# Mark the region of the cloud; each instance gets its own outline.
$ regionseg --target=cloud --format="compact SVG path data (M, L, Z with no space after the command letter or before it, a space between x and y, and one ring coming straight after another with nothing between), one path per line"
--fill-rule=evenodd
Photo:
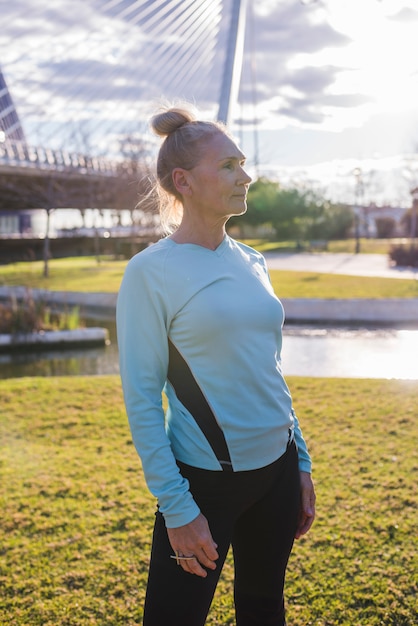
M318 7L287 0L287 2L269 4L265 2L255 3L253 15L248 25L248 39L253 42L252 49L250 44L245 56L240 96L241 102L252 102L255 98L258 102L282 98L284 102L281 107L274 106L272 112L303 123L319 124L326 118L325 113L320 111L322 102L325 104L327 90L332 86L342 68L328 64L317 66L310 65L309 59L314 54L325 50L344 46L350 41L348 37L337 31L325 21L318 21ZM298 92L297 96L289 97L288 92ZM244 69L253 66L253 72Z
M280 2L276 2L270 5L270 10L266 10L265 2L254 3L254 25L255 37L263 51L275 51L280 50L287 54L297 52L313 52L327 47L344 45L348 42L348 38L331 27L326 21L317 19L317 9L315 5L308 6L293 0L284 0Z
M280 115L299 120L301 122L309 124L318 124L323 122L326 116L324 111L322 111L319 107L315 106L305 98L287 98L286 104L278 109Z
M58 37L73 29L80 30L80 23L83 29L89 30L94 28L96 13L89 3L84 3L79 0L54 0L53 7L48 3L41 0L35 3L28 0L14 0L14 3L3 3L2 10L2 37L7 36L15 53L23 52L20 46L14 46L13 42L20 39L24 47L28 40L37 41L39 48L43 47L45 43L45 38Z
M267 19L260 20L258 27L263 34L260 38L260 43L264 53L279 54L285 56L301 53L313 53L331 47L335 47L342 46L349 42L349 38L333 29L328 23L314 23L309 21L306 16L302 15L301 19L291 19L286 15L292 12L288 10L281 13L278 11ZM300 13L295 5L292 18Z
M299 69L288 75L286 83L302 93L307 93L314 94L323 93L335 81L335 77L338 72L338 68L328 65L327 66L317 67L306 67Z
M83 59L73 60L68 59L58 62L40 65L40 69L44 69L46 73L45 80L51 79L53 90L61 98L71 100L76 99L84 102L87 96L90 104L110 99L126 101L127 105L136 100L147 83L146 79L136 80L129 68L122 66L111 66L107 63L93 59Z
M305 97L285 97L283 105L278 108L277 112L281 115L305 124L320 124L325 121L330 114L329 107L335 108L358 107L370 102L370 98L359 94L323 94L318 99Z
M418 11L414 10L409 7L405 7L398 12L390 17L392 20L400 22L409 23L413 21L418 21Z

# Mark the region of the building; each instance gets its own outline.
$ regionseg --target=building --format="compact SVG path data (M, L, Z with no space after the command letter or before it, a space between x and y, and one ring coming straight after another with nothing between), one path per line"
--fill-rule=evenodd
M390 237L402 237L406 236L405 227L402 221L408 209L403 207L386 205L382 206L378 206L372 203L370 205L360 208L360 235L374 238L378 236L379 232L377 224L379 219L391 219L394 223L394 230Z
M31 237L45 237L45 212L42 210L32 210L10 211L4 210L0 212L0 238Z

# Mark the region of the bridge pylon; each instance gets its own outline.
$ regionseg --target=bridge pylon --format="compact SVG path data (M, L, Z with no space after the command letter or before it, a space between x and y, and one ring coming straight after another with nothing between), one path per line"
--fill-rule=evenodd
M26 140L23 128L3 74L0 68L0 141L4 142L4 141L9 140L21 142L26 144Z
M232 111L232 107L238 102L238 94L241 75L244 47L247 6L247 0L233 0L230 25L227 43L227 49L219 103L218 120L228 125L231 121Z

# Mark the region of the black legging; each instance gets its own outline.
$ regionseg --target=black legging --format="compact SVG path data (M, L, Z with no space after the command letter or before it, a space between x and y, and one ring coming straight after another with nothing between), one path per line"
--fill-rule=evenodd
M233 549L235 573L234 594L237 626L285 626L285 615L283 593L286 566L292 548L300 504L300 484L296 446L292 442L283 456L269 466L256 470L232 473L202 470L179 463L180 470L190 483L190 489L202 512L206 517L219 554L216 570L209 570L205 579L184 571L170 556L173 552L168 539L163 516L157 511L154 531L148 584L144 612L144 626L204 626L220 574L230 545Z

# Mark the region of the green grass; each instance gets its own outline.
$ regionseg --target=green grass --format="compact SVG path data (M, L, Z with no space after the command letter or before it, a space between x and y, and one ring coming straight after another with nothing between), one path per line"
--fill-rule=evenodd
M104 259L99 265L93 257L75 257L77 258L56 259L50 260L50 275L47 279L42 276L43 266L42 262L18 263L1 267L0 278L0 285L21 285L34 288L64 291L107 292L114 293L118 291L127 261ZM305 272L271 270L271 279L278 297L286 298L418 298L418 280L350 276Z
M71 257L62 259L53 259L49 261L49 277L45 278L43 274L43 262L39 261L29 262L20 262L2 266L0 270L0 285L9 286L17 285L40 289L46 289L54 291L117 292L119 288L126 262L125 261L103 258L99 264L95 257Z
M406 243L410 240L402 239L372 239L360 238L360 252L366 254L389 254L390 248L394 245L399 245L399 243ZM297 246L295 241L274 241L259 239L249 239L244 242L256 248L261 252L274 251L282 252L297 251ZM356 248L356 243L355 239L347 239L343 240L327 241L327 251L334 253L354 253ZM316 250L309 248L309 241L301 245L311 252Z
M374 277L365 277L307 272L271 270L270 275L275 293L281 298L328 298L335 299L368 298L376 299L387 298L418 298L418 280L397 279Z
M138 458L131 443L118 376L101 377L12 379L0 382L0 435L2 443L0 461L0 623L15 626L49 626L140 625L155 501L145 488ZM289 626L412 626L415 622L418 565L416 550L417 460L418 428L416 418L418 391L417 382L374 380L316 379L289 377L289 383L313 458L318 501L318 517L309 535L296 544L288 570L287 597ZM227 562L207 624L233 625L231 560Z
M372 239L360 238L360 252L366 254L388 254L393 245L398 245L401 243L407 243L410 241L406 239ZM356 243L354 239L348 239L346 240L328 241L327 251L335 253L354 253L356 248Z
M271 252L281 252L286 253L293 252L297 252L297 245L295 241L276 241L265 239L242 239L243 243L256 249L262 253Z

